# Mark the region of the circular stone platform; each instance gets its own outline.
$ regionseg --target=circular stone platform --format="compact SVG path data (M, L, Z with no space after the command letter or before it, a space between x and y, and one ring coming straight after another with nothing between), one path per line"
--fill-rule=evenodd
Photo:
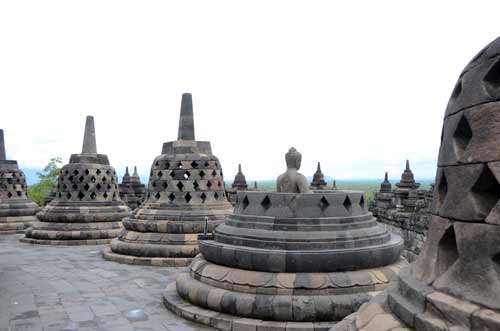
M303 330L316 330L317 326L312 322L322 322L325 330L335 322L354 312L377 293L386 288L391 277L399 272L400 268L408 263L400 257L403 242L401 238L390 233L385 225L377 223L365 204L362 192L348 191L316 191L312 193L254 192L239 191L237 197L238 203L233 214L226 217L225 222L214 229L213 235L198 239L201 253L192 263L188 272L181 274L176 281L176 291L168 290L164 298L166 307L183 316L211 326L219 319L235 322L243 319L247 325L255 328L265 321L272 322L275 327L285 330L290 323Z

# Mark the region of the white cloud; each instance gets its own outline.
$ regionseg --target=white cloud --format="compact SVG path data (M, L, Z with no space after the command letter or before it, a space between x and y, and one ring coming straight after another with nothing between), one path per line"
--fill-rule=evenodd
M312 175L319 160L325 173L338 178L381 177L386 169L399 175L407 158L411 159L416 177L433 177L444 110L456 79L467 62L498 33L497 15L500 3L488 0L472 4L465 1L421 1L413 3L398 1L352 1L348 2L316 1L145 1L5 1L0 4L0 109L7 142L7 154L26 167L41 167L52 157L61 156L66 161L81 149L83 126L87 113L95 116L99 152L106 153L117 170L136 164L144 174L148 172L153 158L160 153L162 142L176 139L181 92L193 92L196 133L198 140L210 140L215 154L221 159L227 179L232 179L240 161L247 178L274 178L284 170L284 154L292 144L303 153L303 173Z

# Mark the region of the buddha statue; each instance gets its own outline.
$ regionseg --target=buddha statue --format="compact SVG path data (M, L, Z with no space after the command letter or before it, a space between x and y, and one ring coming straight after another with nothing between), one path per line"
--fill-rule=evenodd
M285 156L287 167L287 171L278 177L277 182L277 192L294 193L305 193L309 192L309 187L306 177L297 171L300 169L302 156L294 147L291 147Z

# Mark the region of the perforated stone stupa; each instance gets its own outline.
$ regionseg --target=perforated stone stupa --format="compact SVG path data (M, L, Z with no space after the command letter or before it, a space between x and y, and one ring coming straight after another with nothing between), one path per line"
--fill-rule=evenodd
M312 182L310 184L310 189L313 190L323 190L327 189L327 183L324 179L324 175L321 170L320 162L318 162L317 167L317 169L313 176Z
M39 244L66 245L85 245L109 243L110 239L117 236L121 229L121 219L128 215L130 210L119 197L118 190L118 181L115 170L109 163L107 155L97 153L94 120L93 116L87 116L85 128L83 147L81 153L71 155L69 163L63 166L58 177L56 197L38 214L39 221L26 231L26 237L20 241Z
M334 330L392 330L399 328L430 331L440 330L500 330L500 129L500 38L494 41L475 56L459 77L448 104L444 120L431 219L427 239L423 249L416 262L402 272L382 295L363 307L359 312L337 326Z
M201 236L199 243L201 254L196 257L188 271L180 275L176 282L168 285L163 301L167 308L186 318L224 330L328 330L334 322L357 310L361 304L386 287L390 279L405 262L399 258L403 242L400 237L390 234L384 226L377 223L367 208L362 191L323 191L309 192L306 178L299 172L301 155L292 147L286 156L288 171L279 177L277 185L280 192L262 192L240 191L234 214L227 216L224 223L215 228L212 236Z
M245 176L242 171L241 164L238 165L238 170L237 174L236 174L233 182L232 187L234 190L246 190L249 188L248 187Z
M129 175L129 171L127 166L126 171L122 178L122 182L119 186L119 191L121 199L133 210L137 208L142 202L144 198L145 190L145 185L140 182L140 178L137 173L137 169L135 166L133 175Z
M13 160L7 160L6 156L3 130L0 129L0 234L22 232L32 224L37 219L35 215L39 209L38 205L32 201L28 196L26 178L24 174L18 167L17 161Z
M103 253L106 259L125 263L170 266L187 266L199 252L197 239L199 234L212 231L214 227L222 222L225 216L234 210L226 198L222 169L218 158L212 154L210 142L195 140L192 99L191 94L183 94L177 141L164 143L161 155L153 160L145 202L128 217L123 220L125 230L111 244L111 249Z

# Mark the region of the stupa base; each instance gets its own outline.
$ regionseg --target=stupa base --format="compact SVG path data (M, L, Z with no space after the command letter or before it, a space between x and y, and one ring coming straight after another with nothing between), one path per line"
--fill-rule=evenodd
M67 246L72 246L95 245L100 245L109 244L113 238L105 239L100 239L78 240L56 240L38 239L25 237L20 239L20 242L34 244L46 245Z
M4 217L0 217L0 234L7 234L24 233L25 229L29 228L32 224L37 221L37 217L33 215L34 216L20 216Z
M188 266L192 262L193 258L173 258L151 257L143 257L127 255L114 253L109 246L103 250L103 256L106 260L124 264L139 265L151 266L166 267L184 267Z
M175 282L171 282L167 287L163 297L163 302L167 309L179 316L197 323L212 327L219 330L230 331L263 330L284 331L326 331L332 328L336 322L294 322L272 321L241 317L222 313L196 306L184 300L178 295Z

